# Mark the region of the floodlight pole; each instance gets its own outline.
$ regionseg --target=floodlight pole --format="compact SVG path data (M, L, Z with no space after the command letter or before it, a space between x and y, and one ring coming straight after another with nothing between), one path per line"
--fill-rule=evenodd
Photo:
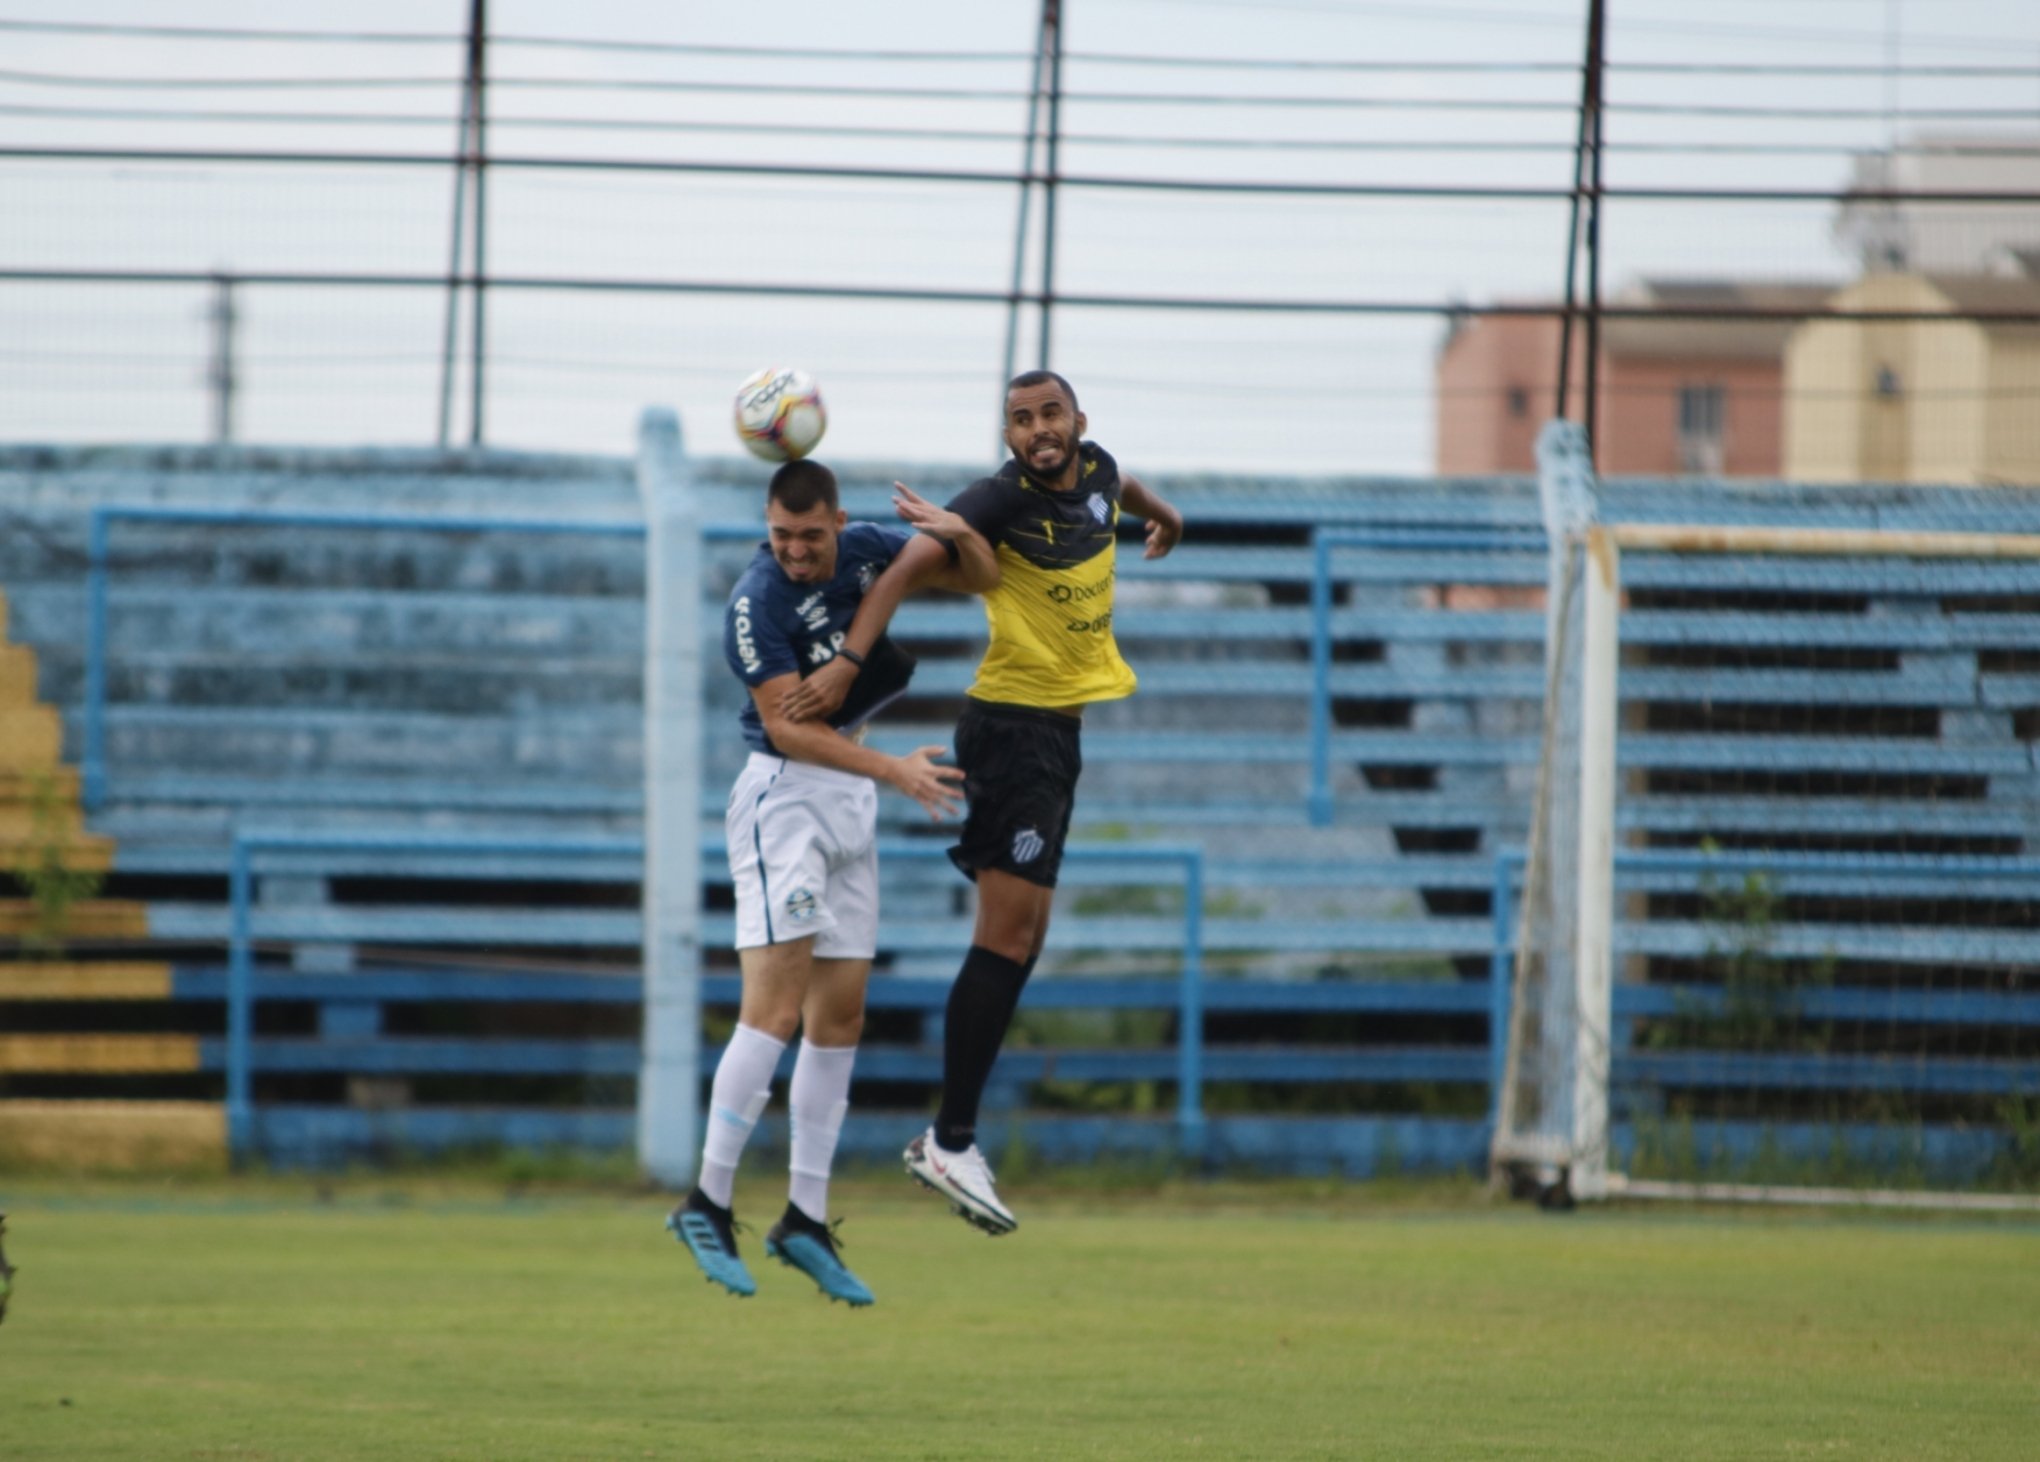
M1041 29L1035 46L1019 192L1015 240L1002 371L1000 377L999 419L1003 421L1005 384L1016 374L1019 325L1031 204L1036 143L1039 133L1039 117L1049 21L1048 10L1057 0L1044 0ZM1003 430L994 450L1003 450Z
M1597 465L1598 378L1601 313L1601 259L1600 236L1603 172L1605 49L1605 0L1591 0L1586 83L1591 124L1590 171L1586 241L1588 279L1588 305L1585 349L1584 426L1589 466Z
M1579 313L1578 266L1583 227L1588 264L1584 420L1586 445L1591 460L1596 439L1600 297L1599 226L1602 179L1601 159L1605 16L1603 0L1590 0L1567 246L1563 310L1554 417L1567 418L1573 338Z
M467 194L468 158L475 96L471 78L463 85L460 121L456 144L450 251L446 284L446 302L442 333L441 378L436 441L442 449L449 446L459 306L459 294Z
M481 446L484 431L486 302L487 273L486 236L487 209L486 196L487 147L486 142L486 0L472 0L468 47L468 83L472 99L471 123L473 146L471 161L474 174L474 284L471 344L471 412L469 446Z
M207 377L213 393L213 441L222 444L230 443L234 437L235 404L238 385L236 358L237 311L234 279L223 271L215 274L212 300L208 312L211 335L211 353Z
M1062 47L1061 0L1043 0L1043 43L1048 55L1048 117L1044 187L1044 231L1039 352L1039 368L1050 369L1057 220L1057 184L1059 164Z

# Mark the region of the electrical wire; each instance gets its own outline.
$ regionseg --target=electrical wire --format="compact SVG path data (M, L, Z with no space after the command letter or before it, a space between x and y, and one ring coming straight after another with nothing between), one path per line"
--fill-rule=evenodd
M1337 138L1173 136L1073 132L1062 134L1065 145L1276 152L1356 152L1390 154L1471 153L1572 153L1575 144L1565 140L1485 139ZM1023 140L1018 132L970 129L587 117L518 116L493 114L491 127L725 135L879 138L916 141L1013 145ZM445 128L456 119L447 114L277 111L99 107L0 103L0 115L93 120L326 126L376 126ZM1612 141L1604 149L1611 154L1705 154L1770 156L1836 156L1861 150L1852 144ZM2040 146L1958 143L1912 144L1904 150L1915 155L2040 156Z
M1302 96L1237 94L1065 91L1064 102L1100 105L1143 105L1199 108L1266 108L1420 112L1576 114L1578 105L1572 101L1519 98ZM1028 99L1025 92L975 88L878 87L857 85L538 77L492 77L490 89L673 93L811 97L826 96L908 101L932 100L1018 102ZM1607 112L1640 115L1831 121L2033 121L2033 108L1866 108L1761 106L1680 102L1610 102L1605 103ZM453 77L227 78L97 77L0 69L0 83L97 88L287 90L443 88L459 84Z
M1025 63L1033 56L1023 51L746 45L489 33L488 46L625 54L951 64L962 62ZM1063 53L1066 62L1159 68L1402 74L1466 74L1577 75L1576 61L1200 56L1074 50ZM460 32L340 31L0 19L0 32L193 40L375 45L466 45L468 37ZM1903 63L1896 65L1837 62L1609 61L1608 74L1910 76L2032 78L2032 67L1981 63ZM1623 30L1707 31L1753 37L1791 34L1771 27L1690 25L1630 21ZM1907 36L1908 40L1926 44L1992 46L2035 43L2033 38ZM1540 24L1575 24L1570 18L1486 11L1462 14ZM1824 40L1875 40L1869 33L1820 31L1799 33ZM1430 18L1450 11L1400 12Z

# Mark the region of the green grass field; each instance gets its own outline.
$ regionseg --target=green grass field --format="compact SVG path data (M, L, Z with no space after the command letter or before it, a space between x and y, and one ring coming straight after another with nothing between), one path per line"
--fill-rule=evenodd
M826 1305L804 1278L747 1250L762 1293L745 1302L711 1291L660 1225L664 1199L610 1191L508 1199L477 1183L357 1180L323 1196L288 1180L169 1186L0 1182L19 1278L0 1342L0 1458L1352 1458L2032 1458L2040 1447L2040 1226L2013 1223L1633 1209L1555 1216L1486 1204L1468 1189L1219 1185L1135 1192L1019 1191L1020 1234L988 1241L899 1179L837 1186L851 1261L880 1297L869 1311ZM776 1214L783 1189L761 1175L738 1192L760 1225Z

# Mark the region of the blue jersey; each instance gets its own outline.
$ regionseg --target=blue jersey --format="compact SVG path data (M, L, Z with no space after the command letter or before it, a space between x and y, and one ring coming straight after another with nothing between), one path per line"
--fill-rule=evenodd
M803 678L835 657L863 596L912 535L906 531L863 522L849 523L838 538L836 570L826 584L797 584L785 575L766 544L761 546L735 586L724 620L724 653L729 666L748 689L793 672ZM852 729L904 691L914 662L883 640L875 647L843 705L828 721L836 729ZM755 700L747 694L740 717L746 743L754 750L780 756L767 736Z

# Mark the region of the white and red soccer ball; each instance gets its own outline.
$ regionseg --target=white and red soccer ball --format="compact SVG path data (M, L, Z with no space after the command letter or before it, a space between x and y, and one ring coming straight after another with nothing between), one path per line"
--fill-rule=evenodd
M827 415L817 384L808 373L797 369L769 367L745 379L735 397L734 422L738 436L753 454L768 461L783 462L807 456L818 445L826 429Z

